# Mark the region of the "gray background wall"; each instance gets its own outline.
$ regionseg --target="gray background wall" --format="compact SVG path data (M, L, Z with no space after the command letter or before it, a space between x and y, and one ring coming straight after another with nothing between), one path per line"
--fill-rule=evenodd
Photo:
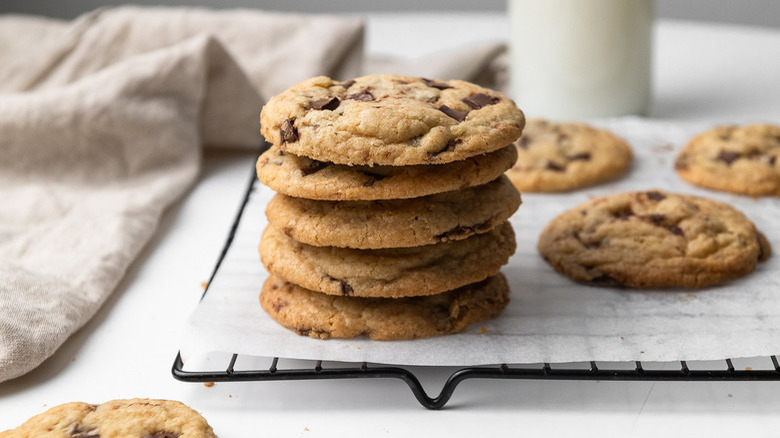
M447 9L461 11L504 11L506 6L506 0L362 0L268 0L260 1L238 0L134 0L133 4L152 5L157 4L203 6L218 8L247 7L284 11L315 12L337 12L414 11L431 11ZM658 17L701 21L718 22L780 28L780 0L657 0ZM42 15L59 18L72 18L82 13L101 6L122 4L127 2L114 0L0 0L0 13L14 12Z

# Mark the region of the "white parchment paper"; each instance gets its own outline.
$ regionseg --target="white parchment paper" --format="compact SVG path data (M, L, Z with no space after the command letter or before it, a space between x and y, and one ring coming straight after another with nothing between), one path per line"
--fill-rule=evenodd
M566 194L523 194L523 204L511 220L517 236L517 252L502 270L511 283L511 303L499 318L472 326L463 334L409 341L382 342L363 339L341 340L317 340L297 335L274 322L259 306L258 295L267 274L260 263L257 248L266 221L263 209L274 193L258 183L250 198L233 243L206 295L188 320L182 345L183 356L217 351L267 357L415 365L447 365L460 366L505 363L573 362L593 360L606 361L635 361L707 360L780 354L780 255L774 255L750 276L715 287L699 290L637 290L586 286L575 283L553 271L537 253L536 242L543 227L558 214L593 197L624 191L658 189L703 196L729 203L744 212L776 247L780 248L780 199L766 198L757 199L695 188L677 177L672 167L676 154L691 136L710 127L633 119L619 119L598 123L630 141L636 157L631 170L618 181Z

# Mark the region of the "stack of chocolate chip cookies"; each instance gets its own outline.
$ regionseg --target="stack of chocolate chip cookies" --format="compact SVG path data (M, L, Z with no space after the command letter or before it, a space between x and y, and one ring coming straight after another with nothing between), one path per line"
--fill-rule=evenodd
M497 316L508 303L509 286L499 271L516 249L513 231L507 220L521 204L520 195L503 173L517 160L517 150L510 144L521 135L525 120L522 113L508 97L465 81L443 81L396 75L371 75L340 83L323 76L309 79L270 99L261 114L262 134L274 145L259 158L257 165L258 179L278 193L267 206L268 226L261 237L260 256L270 275L259 296L263 308L284 327L317 338L366 336L385 340L418 338L464 331L469 324Z

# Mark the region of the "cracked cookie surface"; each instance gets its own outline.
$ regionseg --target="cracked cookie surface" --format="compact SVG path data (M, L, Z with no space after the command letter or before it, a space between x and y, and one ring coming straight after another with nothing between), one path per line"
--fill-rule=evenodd
M723 191L752 196L780 196L780 126L769 124L754 124L745 126L731 125L720 126L695 136L680 152L675 163L675 170L681 178L696 185Z
M627 170L632 160L632 153L630 147L624 140L605 130L581 123L563 122L553 122L542 119L533 119L528 122L521 138L514 143L518 151L518 159L512 168L507 171L507 175L521 192L554 192L571 190L596 184L616 178Z
M99 405L76 402L68 403L54 407L43 413L32 417L18 428L0 433L1 438L31 438L36 437L69 438L215 438L213 430L200 414L178 401L145 399L130 399L128 400L114 400Z
M499 273L480 282L467 285L455 290L428 296L392 299L333 296L305 289L276 276L270 276L264 284L260 297L261 306L275 321L299 334L321 339L366 336L373 340L396 340L421 338L463 332L470 324L496 317L509 303L509 286L503 275Z
M770 252L767 243L748 218L731 206L708 199L659 191L647 191L616 194L591 200L559 215L548 224L539 238L538 250L548 263L561 273L579 281L600 284L633 287L679 287L694 288L712 285L747 275L754 270L757 262Z
M271 225L296 241L316 246L330 246L367 249L412 247L462 239L489 231L505 221L517 210L521 202L521 195L504 175L494 181L480 186L413 199L374 201L320 201L289 197L278 193L269 203L265 212Z
M398 166L447 163L496 150L509 144L520 136L525 122L523 114L510 99L500 93L460 80L441 81L400 75L369 75L340 83L324 76L311 78L271 98L261 111L261 131L267 140L284 151L321 161L353 165L387 165Z
M430 295L458 288L467 284L477 282L497 273L502 265L506 264L515 249L514 233L510 224L505 222L492 230L465 239L417 247L369 250L329 247L317 247L295 241L270 225L263 233L259 249L262 263L269 272L308 289L334 295L395 298L400 297Z
M256 166L259 180L275 191L294 197L323 200L373 200L414 198L484 184L497 178L512 166L518 156L514 146L510 145L493 152L446 164L407 166L351 166L318 161L285 152L274 146L260 156Z

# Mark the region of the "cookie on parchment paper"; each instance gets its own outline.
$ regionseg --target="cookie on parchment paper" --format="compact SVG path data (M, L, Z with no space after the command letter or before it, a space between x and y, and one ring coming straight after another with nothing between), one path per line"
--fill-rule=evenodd
M442 81L401 75L384 74L365 76L341 83L324 76L308 79L271 98L261 111L261 131L267 140L286 152L320 161L352 165L385 165L400 166L449 163L496 150L508 145L520 136L525 122L523 114L510 99L500 93L468 82L457 80Z
M771 124L754 124L745 126L731 125L719 126L695 136L680 152L675 163L675 169L680 177L695 185L718 190L752 196L780 196L780 126Z
M572 190L614 179L623 174L629 167L632 160L632 151L627 142L606 130L582 123L566 122L554 122L542 119L535 119L528 122L521 138L515 142L518 152L518 159L512 168L506 173L520 192L555 192Z
M273 275L266 280L260 296L261 305L274 320L299 334L321 339L366 336L373 340L396 340L421 338L462 332L471 324L496 317L509 303L509 287L503 275L499 273L480 282L463 286L455 290L433 295L393 299L334 296L308 290Z
M753 223L739 211L727 204L703 198L659 191L647 191L616 194L591 200L559 215L548 224L539 238L538 250L547 262L559 272L581 282L642 288L661 287L699 288L724 282L747 275L754 271L757 262L769 254L768 242L756 229Z

